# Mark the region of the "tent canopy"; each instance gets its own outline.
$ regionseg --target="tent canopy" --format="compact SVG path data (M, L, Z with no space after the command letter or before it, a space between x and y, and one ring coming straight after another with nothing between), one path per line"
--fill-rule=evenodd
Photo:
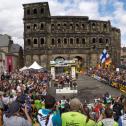
M29 68L25 66L22 68L18 70L21 71L21 72L28 69Z
M41 67L35 60L34 63L29 67L27 68L32 69L42 69L44 67Z

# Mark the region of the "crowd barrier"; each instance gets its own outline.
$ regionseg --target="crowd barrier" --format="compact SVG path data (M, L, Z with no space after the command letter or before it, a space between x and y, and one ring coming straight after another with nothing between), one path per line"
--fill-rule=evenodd
M113 87L118 89L123 92L126 93L126 82L123 82L119 81L121 82L110 80L111 79L106 79L94 74L90 75L95 79L109 85Z

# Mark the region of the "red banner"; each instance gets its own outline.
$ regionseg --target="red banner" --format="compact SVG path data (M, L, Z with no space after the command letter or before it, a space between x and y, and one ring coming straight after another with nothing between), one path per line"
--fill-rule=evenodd
M13 62L12 58L13 60L12 56L7 56L7 66L8 72L12 72L13 68Z

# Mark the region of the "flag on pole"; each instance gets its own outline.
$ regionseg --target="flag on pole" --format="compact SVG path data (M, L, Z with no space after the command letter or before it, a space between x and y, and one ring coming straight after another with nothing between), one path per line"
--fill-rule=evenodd
M106 60L107 59L109 58L109 54L108 54L106 49L105 48L100 56L101 63L104 63Z
M106 59L105 64L108 65L112 63L112 61L110 57Z

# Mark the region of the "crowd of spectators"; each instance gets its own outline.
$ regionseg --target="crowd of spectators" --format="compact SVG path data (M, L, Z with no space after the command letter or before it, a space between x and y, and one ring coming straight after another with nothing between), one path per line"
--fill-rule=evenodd
M106 68L106 69L101 68L99 69L95 68L91 68L88 72L88 74L94 76L94 75L100 77L100 79L98 79L110 85L119 89L122 89L123 87L125 93L126 91L126 70L121 70L117 71L113 69L114 70L110 69Z
M0 88L0 126L126 126L126 97L122 95L121 96L113 97L107 92L103 95L103 97L96 99L90 103L91 104L85 102L83 103L77 98L67 98L64 96L59 100L58 100L53 96L50 95L48 91L48 87L50 86L51 81L51 77L49 73L47 72L42 72L28 71L24 73L17 72L5 75L1 75Z

